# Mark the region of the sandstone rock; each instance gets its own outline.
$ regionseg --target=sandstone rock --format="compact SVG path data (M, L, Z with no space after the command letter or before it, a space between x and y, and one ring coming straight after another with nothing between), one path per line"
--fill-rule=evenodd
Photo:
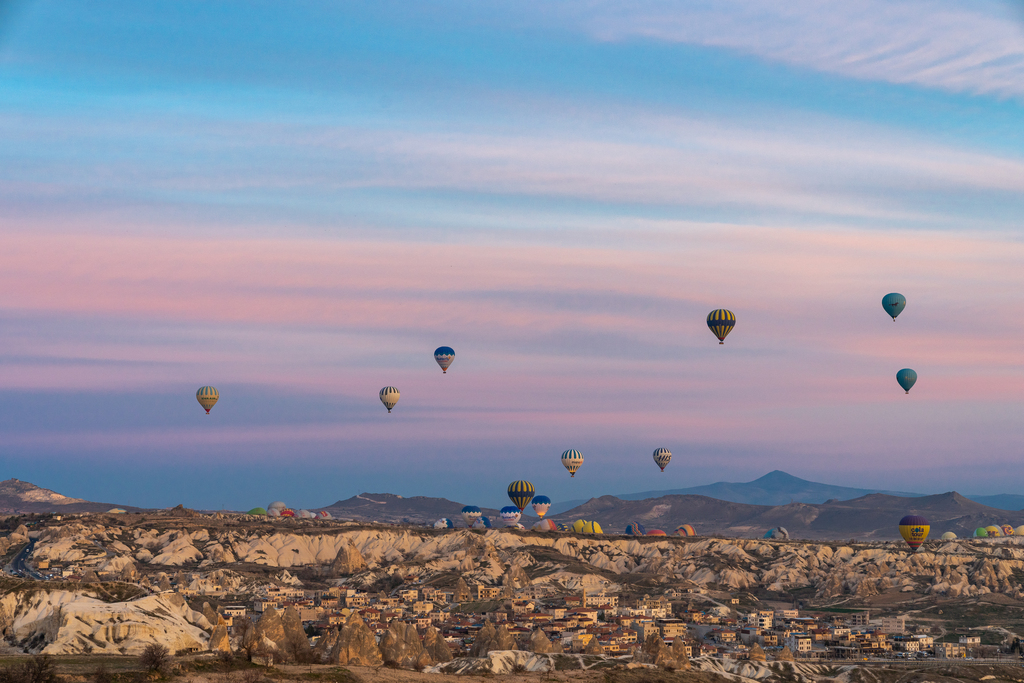
M759 644L755 643L749 648L748 659L751 661L765 662L767 659L763 649Z
M91 584L100 583L100 580L96 572L90 569L83 572L81 576L81 583L86 584Z
M528 650L531 652L541 654L547 654L552 652L552 645L550 640L541 629L537 628L531 632L529 637Z
M784 647L779 653L776 657L776 661L794 662L795 658L794 654L788 647Z
M437 628L432 626L427 628L423 638L423 649L430 657L434 664L451 661L452 657L450 649Z
M211 606L208 602L203 602L202 612L203 616L213 625L217 625L220 621L219 615Z
M411 624L404 624L396 620L391 622L380 643L381 654L385 664L390 664L405 668L415 668L418 660L424 650L415 626Z
M497 629L494 643L496 645L490 649L498 650L519 650L515 640L509 632L505 624L500 624Z
M330 655L330 663L344 665L373 666L379 666L383 664L383 659L377 646L375 638L364 621L357 612L353 612L346 621L342 629L335 646Z
M219 652L231 652L231 642L227 630L226 622L220 617L210 636L209 647L210 651Z
M469 587L465 580L460 577L456 583L454 595L454 601L457 603L469 602L471 598Z
M528 586L531 582L524 569L518 565L511 565L504 575L502 581L503 585L508 586L514 590Z
M676 661L676 669L689 670L691 666L686 650L686 645L682 637L675 637L671 648L673 656Z
M305 661L310 651L309 641L301 622L301 618L297 610L292 607L288 607L284 611L281 619L285 637L285 642L278 642L278 648L286 653L285 661L296 661L301 662Z
M604 651L602 646L600 644L596 636L590 639L584 649L584 654L603 654Z
M652 633L646 639L641 649L634 658L642 663L654 664L662 668L671 669L677 668L678 663L670 648L667 647L661 637Z
M342 576L348 576L364 570L368 567L364 557L352 543L349 542L340 548L329 570L330 575L335 577Z
M326 631L317 642L314 648L312 660L316 663L328 663L330 658L331 653L338 640L339 634L337 629L331 628Z
M486 622L476 636L470 652L470 656L475 657L485 657L490 650L498 648L492 646L496 636L496 630L492 622Z

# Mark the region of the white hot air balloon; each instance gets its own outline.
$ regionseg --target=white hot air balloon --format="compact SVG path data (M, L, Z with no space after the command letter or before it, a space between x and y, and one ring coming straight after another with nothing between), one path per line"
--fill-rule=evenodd
M670 463L672 456L672 452L665 448L657 448L653 454L653 458L656 464L660 467L662 472L663 472L666 466Z
M400 397L400 393L398 389L392 386L388 386L380 389L379 396L381 401L390 413L392 409L397 403Z
M572 478L583 463L584 459L582 455L578 450L571 449L564 452L561 457L561 461L563 465L570 473Z

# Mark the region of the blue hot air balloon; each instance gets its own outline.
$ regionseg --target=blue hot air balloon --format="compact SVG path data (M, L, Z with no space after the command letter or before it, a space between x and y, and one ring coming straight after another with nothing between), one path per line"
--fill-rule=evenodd
M492 524L490 519L486 516L482 516L474 522L472 526L474 528L492 528Z
M902 294L896 293L891 293L882 298L883 309L892 317L894 323L896 318L904 309L906 305L906 299Z
M455 351L451 347L445 346L440 346L434 352L434 356L435 360L441 368L444 374L453 361L455 356Z
M549 497L541 495L533 497L532 503L532 507L535 513L538 517L543 518L550 508L551 506L551 501Z
M646 535L646 529L640 522L635 521L626 526L625 532L626 535L642 536Z
M510 484L507 490L509 498L521 513L534 497L535 491L534 485L528 481L518 480Z
M462 508L461 513L463 519L468 527L472 527L475 521L482 517L482 512L480 507L468 505Z
M910 389L914 386L918 378L917 374L913 369L907 368L899 370L896 376L897 381L907 394L909 394Z

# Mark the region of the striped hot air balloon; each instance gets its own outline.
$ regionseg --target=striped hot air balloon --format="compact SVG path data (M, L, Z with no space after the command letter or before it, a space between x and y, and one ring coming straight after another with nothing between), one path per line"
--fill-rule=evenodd
M646 530L642 524L637 521L628 524L625 530L625 535L642 536L646 534Z
M1003 524L1000 528L1003 536L1011 536L1015 535L1015 531L1013 526L1008 524Z
M583 463L584 459L582 455L578 450L571 449L564 452L561 457L561 461L563 465L570 473L573 478L576 472Z
M451 347L445 346L440 346L434 352L434 356L435 360L445 374L448 368L453 362L455 355L455 351Z
M219 392L215 387L209 386L200 387L195 395L198 401L205 410L208 415L212 409L219 399Z
M896 293L891 293L882 298L882 302L883 308L892 318L894 322L899 314L903 311L906 305L906 299L902 294Z
M696 536L695 530L693 526L688 524L683 524L676 528L675 533L680 536L685 536L689 537Z
M653 529L648 531L646 535L649 536L667 536L666 532L662 530L658 529Z
M471 506L467 505L462 508L461 513L463 519L468 527L472 527L475 521L482 517L482 512L480 508L476 506Z
M535 489L532 483L522 480L518 480L509 485L507 491L508 497L521 513L534 497Z
M724 344L724 340L735 326L736 321L736 317L734 313L725 309L717 309L708 314L707 319L707 325L712 332L719 340L719 344Z
M553 532L558 530L558 525L550 519L542 519L532 525L531 530L542 532Z
M381 389L379 393L379 397L382 402L390 413L392 409L397 403L400 397L400 393L398 389L392 386L388 386Z
M917 374L913 369L907 368L899 370L896 376L897 382L905 390L906 394L909 394L910 389L914 386L918 378Z
M901 535L915 553L927 537L931 526L926 518L915 515L907 515L900 520L899 525L899 530Z
M518 523L521 516L521 510L514 506L504 506L500 511L500 516L502 521L506 527L511 527Z
M660 468L663 473L666 466L670 463L672 456L672 452L665 448L658 448L653 453L653 458L655 462Z

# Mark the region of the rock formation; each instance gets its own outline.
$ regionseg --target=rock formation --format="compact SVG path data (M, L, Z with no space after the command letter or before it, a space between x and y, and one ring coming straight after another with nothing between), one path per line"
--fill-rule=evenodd
M759 644L755 643L750 646L748 654L748 658L750 661L763 662L767 661L765 653L762 647Z
M490 651L513 650L519 649L504 623L495 628L492 622L487 622L478 633L471 652L471 656L478 657L485 657Z
M584 649L584 654L603 654L604 651L598 640L597 636L593 636L588 642Z
M426 629L422 643L424 651L429 655L434 664L452 661L452 657L450 649L437 628L431 626Z
M371 666L379 666L383 664L383 660L375 638L364 621L357 612L352 612L346 621L335 645L330 655L329 663L344 665Z
M790 648L784 647L778 654L776 657L776 661L794 662L795 658L794 654Z
M682 637L675 637L671 649L673 656L676 661L676 669L685 670L689 670L691 666L686 650L686 644Z
M341 547L332 563L329 570L330 576L336 577L343 576L348 576L367 569L367 564L363 556L357 548L350 542Z
M669 669L673 669L678 668L679 663L673 654L671 649L667 647L662 639L659 635L652 633L646 638L642 647L635 657L636 661L643 663L654 664L662 668Z
M536 628L530 633L527 649L531 652L542 654L547 654L552 652L552 645L550 640L540 628Z
M402 668L416 668L417 663L423 651L423 647L414 624L407 624L394 620L390 624L380 643L380 648L384 663L398 666Z
M464 579L461 576L456 583L454 591L454 602L459 603L469 602L471 598L470 591L468 585Z
M312 658L314 663L329 663L331 653L338 640L339 634L338 629L334 628L330 628L322 634L314 648Z
M227 625L223 618L218 618L216 625L213 630L210 637L209 646L210 651L219 652L231 652L231 641L227 629Z
M219 623L219 617L218 613L214 610L208 602L204 602L202 608L202 613L205 618L211 623L209 624L215 625Z
M305 661L310 651L309 641L301 622L301 617L296 609L289 607L284 610L281 620L285 638L284 643L278 643L278 649L284 651L287 655L283 661L294 661L301 662Z

